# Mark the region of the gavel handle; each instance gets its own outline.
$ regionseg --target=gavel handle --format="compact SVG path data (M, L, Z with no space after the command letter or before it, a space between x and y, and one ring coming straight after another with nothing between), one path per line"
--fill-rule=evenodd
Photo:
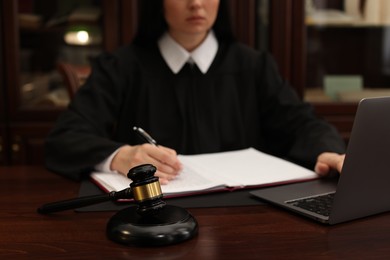
M55 202L45 204L38 208L37 211L38 213L43 214L51 213L61 211L78 208L91 205L108 201L112 201L120 199L129 199L133 197L131 188L128 188L117 192L113 191L109 193L101 195L94 195L71 199Z

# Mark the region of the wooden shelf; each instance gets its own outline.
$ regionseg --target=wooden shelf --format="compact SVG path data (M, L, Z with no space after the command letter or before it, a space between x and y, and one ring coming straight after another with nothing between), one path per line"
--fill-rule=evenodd
M332 104L337 103L358 103L361 99L366 98L390 96L390 88L365 88L361 90L357 91L349 91L339 92L337 95L337 99L335 100L325 94L324 90L321 88L313 88L311 89L307 89L305 93L304 100L311 103L328 103Z

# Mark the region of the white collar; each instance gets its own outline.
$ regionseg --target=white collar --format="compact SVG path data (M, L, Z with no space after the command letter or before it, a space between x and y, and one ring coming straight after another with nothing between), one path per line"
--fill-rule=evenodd
M207 73L217 53L218 49L218 42L213 32L211 31L206 38L194 51L190 52L186 50L180 45L166 32L158 41L158 46L163 57L165 61L175 75L182 69L186 62L194 62L203 74Z

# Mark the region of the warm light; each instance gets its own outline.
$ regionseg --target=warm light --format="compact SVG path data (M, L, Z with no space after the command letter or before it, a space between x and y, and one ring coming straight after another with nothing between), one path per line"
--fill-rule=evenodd
M101 31L99 27L91 26L73 25L75 26L70 26L67 30L64 35L64 39L65 43L69 45L90 46L94 45L95 46L100 45L102 42L102 36Z
M90 44L90 40L91 42L90 36L88 32L84 30L79 30L81 31L70 31L66 33L64 39L67 44L76 45L85 45Z
M78 40L80 43L81 44L87 44L89 41L89 35L87 31L78 31L76 35Z

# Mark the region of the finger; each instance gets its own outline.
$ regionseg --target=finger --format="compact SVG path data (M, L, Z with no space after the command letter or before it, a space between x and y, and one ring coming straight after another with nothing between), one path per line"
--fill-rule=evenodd
M321 162L317 162L315 166L315 171L318 175L323 176L327 175L329 173L330 169L330 167L326 164Z
M317 163L320 163L328 165L328 168L338 170L336 171L341 172L345 156L346 155L342 155L335 153L322 153L318 158Z
M154 165L157 169L158 172L163 173L165 178L172 179L176 177L179 173L180 172L169 165L157 159L152 156L148 156L143 162L144 163L148 163Z
M165 150L166 152L172 155L177 156L177 152L175 150L168 147L166 147L161 145L157 146L161 149Z
M152 157L163 164L162 166L165 167L164 171L174 172L177 175L182 168L182 164L181 163L177 157L176 151L173 150L169 148L161 146L157 146L159 147L148 147L148 152L150 155ZM171 170L167 169L168 166Z

